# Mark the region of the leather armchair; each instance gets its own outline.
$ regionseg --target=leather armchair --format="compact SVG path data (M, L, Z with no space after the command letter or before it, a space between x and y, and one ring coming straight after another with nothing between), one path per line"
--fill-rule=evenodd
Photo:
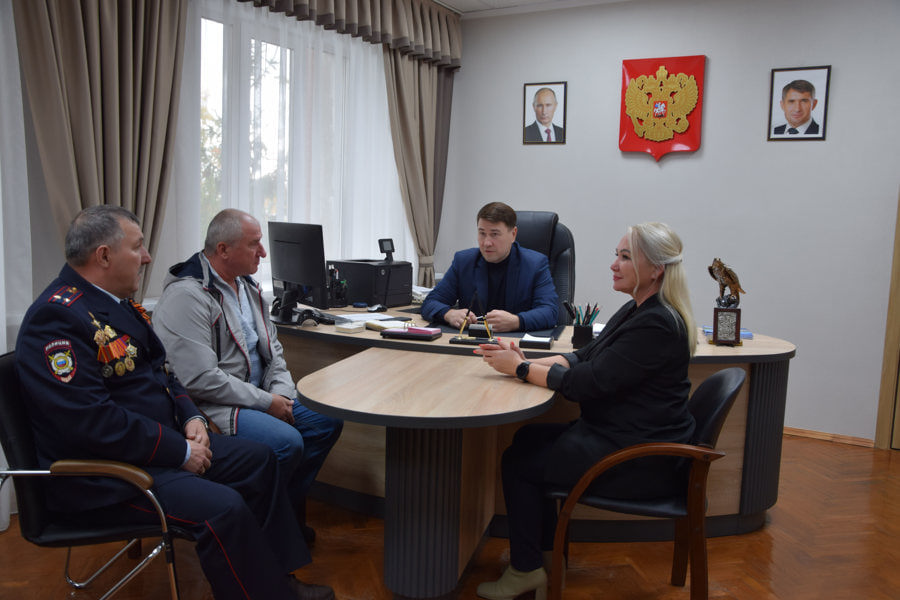
M627 447L606 456L588 469L571 490L558 488L548 490L548 497L563 502L555 532L550 577L549 600L561 600L564 569L564 556L568 556L568 527L572 512L578 503L623 514L672 519L674 523L674 547L671 583L676 586L685 586L688 563L691 569L690 600L706 600L708 596L708 570L705 525L707 476L712 462L725 456L724 452L714 449L724 422L746 378L746 372L738 366L718 371L701 383L690 399L689 408L697 423L691 444L649 443ZM681 457L684 471L682 486L667 496L649 499L608 497L591 493L590 486L601 475L614 466L627 469L628 461L651 456Z
M550 264L550 270L559 299L559 310L558 325L570 325L573 321L563 306L564 300L574 304L575 278L575 255L574 238L569 228L559 222L557 213L548 211L517 211L517 240L521 246L541 253L547 256Z

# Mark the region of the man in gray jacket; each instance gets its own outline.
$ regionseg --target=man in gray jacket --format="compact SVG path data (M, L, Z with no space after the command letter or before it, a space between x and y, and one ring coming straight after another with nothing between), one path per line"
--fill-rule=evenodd
M165 280L164 291L153 313L154 329L165 345L170 366L208 419L225 434L252 439L269 445L275 453L288 482L288 492L308 543L314 540L314 531L305 524L305 497L328 453L340 435L343 421L319 414L303 406L296 398L296 388L288 369L260 287L250 276L257 271L260 258L266 256L259 222L246 212L227 208L217 214L209 224L203 250L171 268Z

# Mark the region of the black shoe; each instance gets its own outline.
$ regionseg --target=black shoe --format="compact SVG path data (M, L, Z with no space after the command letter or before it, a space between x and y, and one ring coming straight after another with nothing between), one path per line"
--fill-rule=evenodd
M289 587L298 600L335 600L334 591L329 586L310 584L305 583L299 580L294 575L288 575L288 583Z

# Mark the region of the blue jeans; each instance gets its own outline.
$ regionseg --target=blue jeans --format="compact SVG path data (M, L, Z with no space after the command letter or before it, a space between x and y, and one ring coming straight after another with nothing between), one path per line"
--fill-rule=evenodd
M293 410L294 424L289 424L262 411L244 408L238 411L235 436L258 441L272 448L278 460L280 468L286 479L288 496L294 507L300 507L304 505L306 495L317 475L328 453L336 442L342 430L343 421L320 414L307 408L294 398Z

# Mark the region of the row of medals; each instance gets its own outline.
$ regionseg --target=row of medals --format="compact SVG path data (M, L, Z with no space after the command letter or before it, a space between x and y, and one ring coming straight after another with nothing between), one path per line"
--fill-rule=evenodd
M135 367L134 359L137 354L137 349L130 341L129 336L117 337L117 333L108 324L101 328L100 324L94 321L97 330L93 338L98 347L98 360L104 363L101 369L101 374L106 378L111 377L114 372L117 376L121 376L128 372L133 371Z

